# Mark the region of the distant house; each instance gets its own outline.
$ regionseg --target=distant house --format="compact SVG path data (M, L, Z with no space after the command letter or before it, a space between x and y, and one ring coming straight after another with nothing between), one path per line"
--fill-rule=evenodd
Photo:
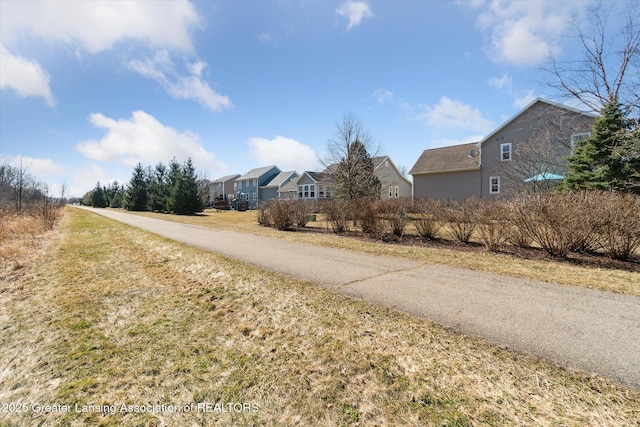
M321 199L331 198L331 175L326 172L319 172L305 171L298 179L296 182L296 198L317 201Z
M412 193L412 183L402 175L388 156L372 158L374 169L374 175L381 181L381 189L380 198L384 199L404 197L411 197ZM331 185L333 180L332 174L338 164L334 164L327 167L323 172L312 172L308 171L303 173L297 183L298 189L297 198L312 199L316 200L332 197Z
M287 172L281 172L270 180L268 183L260 187L259 201L264 201L269 200L275 198L281 197L281 193L282 188L292 181L295 182L299 176L297 172L293 171L289 171Z
M235 190L236 198L240 200L246 200L249 207L256 207L261 198L260 192L260 188L266 185L282 171L276 166L265 166L267 167L256 168L237 178L235 185Z
M394 164L388 156L382 156L373 158L374 168L374 174L377 176L381 183L381 199L397 198L402 197L412 197L412 183L400 173Z
M229 202L235 198L235 185L236 179L240 177L240 174L235 174L233 175L228 175L217 179L209 183L209 197L211 202L222 201Z
M538 98L479 142L425 150L413 166L410 172L413 177L413 198L461 199L472 196L479 197L501 197L552 186L566 174L566 158L571 154L573 145L576 141L589 135L596 116Z

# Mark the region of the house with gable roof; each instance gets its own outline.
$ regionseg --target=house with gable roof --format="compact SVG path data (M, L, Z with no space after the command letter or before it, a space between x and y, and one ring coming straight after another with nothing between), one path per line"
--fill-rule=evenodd
M270 180L268 183L260 187L259 201L264 201L275 198L281 197L281 191L287 184L291 182L295 182L299 176L297 172L293 171L289 171L285 172L281 172Z
M424 150L410 171L413 178L413 198L453 199L461 200L467 197L507 197L529 188L536 189L542 182L559 181L566 172L566 158L571 155L575 142L590 135L591 128L597 116L541 99L536 99L479 142Z
M277 166L273 165L253 169L236 179L235 188L236 199L247 201L248 206L254 208L257 206L258 202L262 200L260 190L270 182L274 178L282 172Z

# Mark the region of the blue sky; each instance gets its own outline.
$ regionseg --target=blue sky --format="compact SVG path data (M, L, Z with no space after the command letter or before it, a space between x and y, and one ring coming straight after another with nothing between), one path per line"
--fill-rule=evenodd
M536 98L553 95L545 84L549 77L539 69L551 51L560 59L576 54L574 43L566 37L572 15L581 13L588 3L579 1L313 1L136 1L132 2L28 1L0 0L0 161L26 165L31 173L48 182L54 195L65 182L71 196L81 196L98 182L127 182L137 161L147 165L191 157L201 174L211 179L274 163L284 170L314 170L344 114L354 113L380 146L380 154L389 155L396 165L410 168L424 149L479 140Z

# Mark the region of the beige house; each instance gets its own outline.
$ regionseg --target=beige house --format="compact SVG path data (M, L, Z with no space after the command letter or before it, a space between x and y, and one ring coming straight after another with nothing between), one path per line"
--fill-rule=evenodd
M374 174L377 176L381 183L381 199L383 200L391 198L408 197L412 197L412 183L400 173L395 165L388 156L382 156L373 158L374 168Z
M503 197L523 192L533 192L552 187L561 180L566 172L566 159L571 154L573 145L576 141L589 135L596 116L538 98L523 109L480 142L425 150L410 171L413 178L413 198L461 199L468 197Z
M387 156L372 158L375 176L381 181L381 190L380 199L384 199L404 197L412 197L412 183L401 174L391 159ZM291 194L293 189L297 186L297 193L294 193L298 198L318 201L332 196L331 188L332 176L332 171L337 165L331 165L322 172L313 172L307 171L302 174L295 184L290 184L281 191L281 197L287 197Z

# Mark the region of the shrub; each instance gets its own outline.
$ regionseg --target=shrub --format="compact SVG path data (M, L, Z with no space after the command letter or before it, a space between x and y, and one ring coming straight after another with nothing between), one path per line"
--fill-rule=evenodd
M448 223L447 231L452 238L464 244L468 244L476 228L476 217L475 212L478 205L478 200L474 198L468 198L460 202L452 200L447 203L443 211L443 217Z
M399 198L397 199L390 199L379 202L379 211L381 215L387 223L393 235L399 237L403 237L406 228L410 221L409 213L411 210L411 200L406 198Z
M495 252L509 239L511 227L508 216L508 212L505 208L505 203L493 200L483 199L478 205L475 212L476 216L477 228L479 232L480 238L487 250Z
M263 202L258 205L257 212L257 220L260 225L267 227L271 227L272 223L269 206L270 204L268 200L267 202Z
M347 223L350 218L349 206L346 201L338 199L330 199L323 202L321 206L321 212L325 215L327 220L331 225L334 233L344 233L347 229Z
M309 220L309 216L312 211L310 203L304 200L300 199L292 200L293 206L293 211L295 226L298 228L304 228L307 224Z
M419 199L414 202L413 212L415 213L413 223L420 237L425 241L434 239L442 226L443 210L443 205L442 201L434 199Z
M378 201L371 197L364 197L362 198L354 199L350 201L351 218L360 225L362 232L366 234L370 237L377 240L383 237L382 236L384 231L383 225L380 219Z
M566 257L572 246L572 228L569 219L572 214L571 206L566 206L567 198L560 194L544 193L538 193L519 198L515 203L514 218L515 225L532 237L533 241L551 255L559 257Z
M613 259L628 260L640 246L640 196L628 193L627 194L613 193L600 193L600 208L598 211L599 215L602 219L602 225L599 230L599 239L606 254Z

